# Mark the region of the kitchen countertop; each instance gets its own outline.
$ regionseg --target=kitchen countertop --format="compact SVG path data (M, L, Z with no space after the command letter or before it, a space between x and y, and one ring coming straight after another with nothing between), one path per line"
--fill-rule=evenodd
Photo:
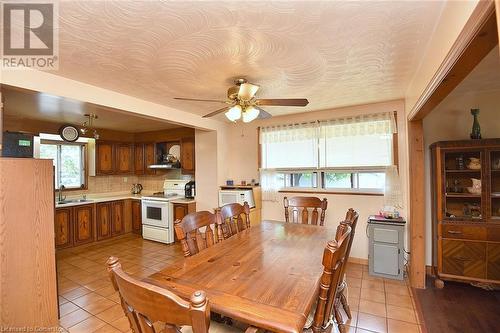
M146 196L150 196L154 193L151 191L142 191L141 194L132 194L128 192L102 193L92 194L86 195L87 201L78 201L61 204L57 204L57 198L55 207L58 208L75 206L82 205L120 200L130 199L141 200L142 197ZM170 202L175 203L181 203L185 204L194 203L195 201L194 199L180 198L176 199L170 200ZM82 198L82 196L70 196L68 195L66 199L69 200L77 200Z

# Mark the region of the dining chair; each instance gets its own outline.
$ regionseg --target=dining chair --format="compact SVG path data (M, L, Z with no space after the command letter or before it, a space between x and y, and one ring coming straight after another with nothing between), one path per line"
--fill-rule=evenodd
M228 238L239 232L248 228L250 228L250 208L247 202L244 202L244 204L235 203L227 204L219 208L218 209L221 218L223 235L224 239Z
M165 289L136 279L130 276L122 270L119 260L115 257L110 257L107 261L108 271L113 287L119 294L124 312L129 321L130 327L135 333L178 332L178 326L191 326L193 333L207 333L210 325L210 307L206 294L202 291L195 291L191 296L189 302L183 299L171 292Z
M174 221L174 227L177 238L180 240L183 253L185 257L188 257L196 254L204 249L212 246L216 243L223 240L223 237L221 225L220 213L217 211L213 214L207 211L201 211L188 214L181 220Z
M336 305L341 304L349 319L352 319L352 316L348 302L347 293L348 295L348 285L345 272L347 267L347 264L355 234L357 223L359 215L354 209L351 208L347 211L345 219L342 223L345 223L351 227L351 234L347 248L346 258L341 269L341 275L342 279L338 288L337 296L337 300Z
M118 292L123 310L134 333L206 333L210 331L220 333L243 333L242 329L215 322L210 320L210 308L209 301L204 291L195 291L188 301L166 289L135 279L122 270L119 259L111 256L107 261L108 272L114 289ZM257 333L257 328L249 327L245 333Z
M285 220L286 222L290 222L290 209L291 211L291 222L295 223L299 223L299 214L300 216L300 223L318 225L318 216L319 218L319 225L324 226L325 214L327 207L327 199L325 198L322 200L316 197L293 197L289 199L284 196ZM309 222L309 210L311 210L311 217ZM318 214L318 209L321 211Z
M324 268L320 281L320 288L315 311L312 322L312 328L313 332L318 332L326 330L333 322L331 318L334 314L340 332L345 333L345 328L335 309L335 304L337 291L341 277L341 269L343 264L346 259L346 254L349 241L351 237L351 227L345 223L341 223L337 228L335 240L329 241L326 246L324 251L322 263Z

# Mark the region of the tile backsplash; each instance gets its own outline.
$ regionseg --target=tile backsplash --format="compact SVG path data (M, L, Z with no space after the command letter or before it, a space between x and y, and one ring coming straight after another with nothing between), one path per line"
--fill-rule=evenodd
M135 183L141 183L144 191L150 191L157 192L163 190L163 183L165 179L179 179L183 177L180 172L180 170L170 170L161 175L143 175L139 176L135 175L120 175L100 176L88 177L88 190L74 191L67 192L68 195L73 196L84 194L106 193L131 191L132 185Z

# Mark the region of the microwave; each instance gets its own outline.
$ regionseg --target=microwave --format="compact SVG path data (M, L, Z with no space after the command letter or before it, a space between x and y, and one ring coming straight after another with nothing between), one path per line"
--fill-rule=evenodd
M242 205L247 202L250 208L254 208L255 204L252 190L230 189L232 190L219 190L219 208L227 204L234 203L238 203Z

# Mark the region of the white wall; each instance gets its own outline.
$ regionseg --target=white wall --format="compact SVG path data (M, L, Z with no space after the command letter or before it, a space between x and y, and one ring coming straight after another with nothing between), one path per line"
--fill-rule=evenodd
M426 148L425 153L426 216L426 265L432 265L432 215L430 179L430 173L431 167L429 146L436 141L455 140L466 140L470 138L469 136L472 126L472 117L470 113L470 108L480 108L479 120L481 127L482 138L500 138L500 89L490 91L459 93L452 93L435 109L424 119L424 143Z
M398 115L398 133L400 164L401 175L403 186L406 182L407 172L406 147L406 132L404 106L404 101L401 100L320 111L303 113L277 117L253 122L249 124L237 123L229 126L229 139L227 143L230 153L226 162L230 164L227 177L238 183L242 180L250 181L252 178L258 181L259 177L258 166L258 142L257 127L275 124L284 124L314 120L322 120L351 115L392 111L396 111ZM354 208L361 214L352 250L352 257L367 259L368 251L368 240L365 233L366 223L368 215L377 213L383 204L383 197L381 196L323 194L319 193L315 196L328 198L329 205L326 216L326 224L332 226L337 225L345 215L348 208ZM284 220L283 198L286 194L281 194L277 202L263 202L263 219ZM402 210L403 216L406 216L406 205ZM288 192L287 196L294 196ZM406 198L402 199L406 204ZM402 191L406 193L406 188Z

